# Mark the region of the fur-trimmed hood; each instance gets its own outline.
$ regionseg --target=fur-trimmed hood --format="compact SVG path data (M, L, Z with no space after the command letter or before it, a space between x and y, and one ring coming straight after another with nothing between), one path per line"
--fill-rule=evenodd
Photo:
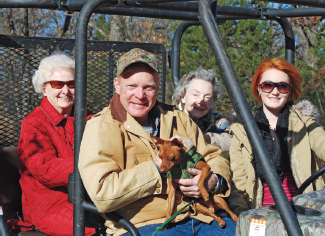
M296 109L298 109L301 113L302 115L306 116L310 116L315 118L318 123L319 123L320 117L320 113L318 108L316 105L312 104L312 102L308 100L301 100L295 105L294 105ZM240 121L240 120L235 111L234 111L230 114L229 119L229 120L231 124Z
M307 116L311 116L315 118L318 123L319 123L320 115L318 107L310 102L309 100L300 100L295 106L301 113L302 115Z

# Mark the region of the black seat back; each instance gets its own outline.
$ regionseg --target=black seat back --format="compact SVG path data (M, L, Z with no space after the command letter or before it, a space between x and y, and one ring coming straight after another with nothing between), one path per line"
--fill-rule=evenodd
M68 39L19 37L0 35L0 65L1 63L0 72L1 76L0 83L2 90L0 93L0 147L17 146L20 134L20 128L22 120L26 116L40 104L41 97L35 93L32 84L32 76L37 68L41 59L55 51L62 51L74 57L75 53L75 40ZM149 44L128 42L88 41L88 55L87 59L88 63L87 100L87 105L89 110L94 113L101 111L104 107L108 106L110 98L114 95L115 91L113 81L116 75L116 61L122 54L136 47L144 49L155 54L158 60L158 68L161 80L161 85L158 97L161 102L164 102L166 70L166 50L164 46L160 44Z

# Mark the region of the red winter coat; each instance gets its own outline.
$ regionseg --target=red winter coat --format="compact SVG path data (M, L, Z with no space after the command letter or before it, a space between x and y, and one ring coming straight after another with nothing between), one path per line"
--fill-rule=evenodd
M34 225L38 230L46 234L54 236L73 235L73 205L68 202L68 174L73 172L74 157L73 153L74 135L74 118L61 115L50 103L45 96L40 105L23 120L21 128L21 133L18 148L18 153L20 161L20 170L21 176L20 183L22 190L22 205L25 224ZM95 229L86 229L86 236L95 233Z

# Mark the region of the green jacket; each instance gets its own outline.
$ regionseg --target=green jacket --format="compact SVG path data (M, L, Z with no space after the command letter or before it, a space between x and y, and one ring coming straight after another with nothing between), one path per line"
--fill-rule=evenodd
M194 145L186 154L185 158L178 164L174 166L171 170L167 172L167 178L180 179L192 179L193 177L193 175L188 172L188 168L194 168L199 161L205 161L203 157L200 153L196 152L196 148Z

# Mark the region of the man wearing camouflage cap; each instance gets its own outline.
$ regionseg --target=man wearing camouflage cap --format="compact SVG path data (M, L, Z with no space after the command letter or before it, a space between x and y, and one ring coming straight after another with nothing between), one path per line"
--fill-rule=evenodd
M86 189L90 197L100 212L109 212L114 211L123 217L129 220L138 228L141 235L152 235L156 228L165 221L167 209L167 178L158 171L162 160L158 157L158 149L151 139L149 133L166 140L175 137L180 139L189 137L193 140L194 144L210 166L213 173L223 176L228 184L228 190L218 194L226 198L229 194L231 174L228 161L221 156L221 149L206 144L202 133L193 121L186 114L156 100L160 82L155 54L136 48L121 56L117 64L117 76L114 81L116 93L110 101L110 105L94 116L87 122L82 140L79 161L79 170ZM200 231L195 235L206 235L208 230L210 235L235 235L235 222L227 218L223 218L227 225L224 229L220 228L217 222L208 216L198 214L188 207L175 217L174 223L169 224L167 230L160 231L155 235L191 235L194 229ZM176 194L174 213L186 205L191 199L184 196L201 197L197 182L200 175L199 170L192 169L198 173L194 178L180 184ZM108 235L120 235L127 232L122 228L111 221L106 221ZM214 190L218 183L216 175L211 174L205 183L209 190Z

